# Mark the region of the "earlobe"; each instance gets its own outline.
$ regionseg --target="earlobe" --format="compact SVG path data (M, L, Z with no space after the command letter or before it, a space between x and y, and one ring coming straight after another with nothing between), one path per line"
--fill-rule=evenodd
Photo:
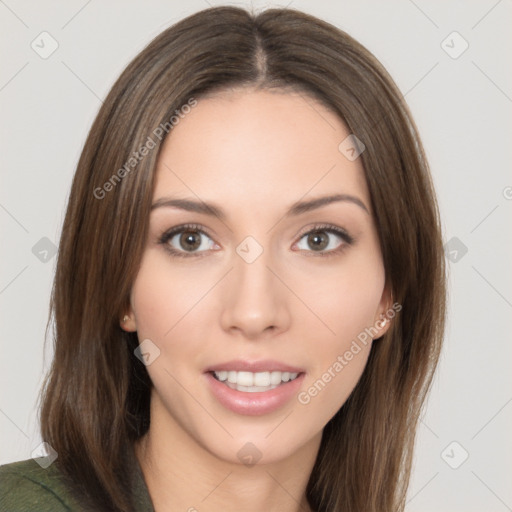
M375 325L379 331L377 338L379 338L383 336L388 330L390 326L391 322L391 320L387 317L385 313L381 313L380 317L375 323Z
M377 338L384 336L390 327L392 318L396 315L390 317L389 312L394 310L392 306L393 302L393 294L390 286L388 282L384 288L381 300L379 310L380 308L379 318L375 319L374 325L380 331L376 337Z
M132 332L136 331L136 326L134 318L130 315L124 315L120 321L120 327L124 330L128 332Z

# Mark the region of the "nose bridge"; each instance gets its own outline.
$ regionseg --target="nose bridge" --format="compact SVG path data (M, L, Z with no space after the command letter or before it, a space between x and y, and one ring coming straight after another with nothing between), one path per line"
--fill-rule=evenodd
M272 266L271 261L271 255L269 250L257 247L250 241L240 243L236 250L236 257L234 260L234 285L247 296L270 292L273 285L271 281L272 274L267 267Z
M233 259L233 270L229 276L225 298L223 305L222 322L225 329L237 329L243 331L246 337L254 338L267 329L271 328L276 331L285 328L289 320L289 316L283 293L279 286L282 286L268 267L273 268L273 256L269 250L261 244L252 236L248 236L237 246Z

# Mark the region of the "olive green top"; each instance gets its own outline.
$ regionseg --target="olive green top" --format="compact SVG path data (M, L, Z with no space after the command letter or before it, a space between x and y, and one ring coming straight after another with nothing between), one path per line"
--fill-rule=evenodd
M83 507L78 496L66 483L55 462L45 469L34 459L29 459L0 466L0 512L56 512L83 511ZM154 512L154 510L142 472L134 453L129 453L132 461L131 485L134 505L134 512Z

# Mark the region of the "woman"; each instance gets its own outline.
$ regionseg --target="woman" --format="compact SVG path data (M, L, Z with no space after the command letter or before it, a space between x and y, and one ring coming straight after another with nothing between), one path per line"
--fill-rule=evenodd
M93 125L78 164L62 232L52 300L56 354L44 388L41 413L42 436L56 459L29 460L2 466L1 502L10 510L95 510L396 511L404 508L417 421L438 360L444 326L445 272L438 210L425 156L415 126L399 91L375 57L344 32L309 15L287 9L270 9L256 16L235 7L216 7L197 13L163 32L129 64L108 95Z

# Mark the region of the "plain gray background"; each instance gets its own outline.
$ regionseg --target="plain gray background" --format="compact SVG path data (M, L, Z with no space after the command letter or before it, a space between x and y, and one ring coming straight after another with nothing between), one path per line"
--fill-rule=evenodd
M325 19L351 34L375 54L395 79L411 109L426 148L440 202L450 275L449 320L441 363L419 431L407 511L512 511L512 381L509 327L512 309L510 216L512 207L511 147L512 143L512 70L510 66L512 4L510 0L454 1L396 0L386 2L295 0L287 4L252 2L257 10L267 5L296 8ZM55 261L52 249L57 245L72 176L88 130L106 93L128 62L157 34L183 17L219 2L196 0L186 4L176 1L66 1L27 2L0 0L0 36L4 57L0 72L1 154L0 222L3 236L0 275L1 339L0 464L28 458L40 442L36 402L43 375L51 359L51 348L44 354L43 341ZM50 55L40 55L58 43L58 48ZM251 5L248 1L230 5Z

